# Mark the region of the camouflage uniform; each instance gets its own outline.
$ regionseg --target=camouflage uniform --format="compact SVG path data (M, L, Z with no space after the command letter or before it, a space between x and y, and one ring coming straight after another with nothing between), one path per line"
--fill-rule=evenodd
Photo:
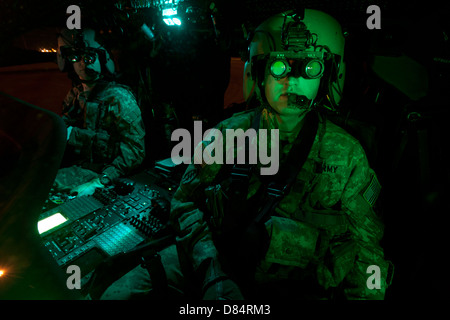
M389 264L385 261L383 251L379 244L383 234L383 226L373 209L380 188L374 172L370 168L364 152L358 141L332 122L320 122L311 151L289 194L285 196L276 209L276 213L267 224L271 238L269 247L265 258L258 268L256 278L261 283L273 280L288 279L302 273L299 269L308 270L317 281L319 285L325 289L342 285L347 299L380 299L384 297ZM190 258L195 269L206 259L217 257L217 251L212 239L210 228L199 208L205 198L203 191L214 179L221 169L221 165L213 164L201 167L192 165L188 168L172 201L172 219L180 234L179 243ZM221 123L218 128L224 133L226 129L235 128L249 129L257 110L239 114ZM367 282L368 277L367 268L371 265L379 266L381 273L381 289L368 289ZM257 176L253 175L250 182L248 198L255 193L260 183ZM290 147L288 143L281 152L286 155ZM273 264L277 264L276 272L270 271Z
M124 175L141 164L145 155L144 139L145 131L139 107L132 92L125 86L110 82L98 82L91 92L84 92L81 85L71 89L63 103L63 119L67 126L73 127L68 140L63 166L66 167L74 165L79 167L75 169L77 177L71 177L71 169L62 169L57 178L57 182L64 186L74 186L89 181L92 177L92 172L99 174L106 174L111 180ZM85 172L85 178L81 177L80 172Z
M266 223L270 241L265 257L257 267L255 278L261 288L270 283L291 283L295 284L311 282L322 290L317 297L312 291L303 296L308 299L322 298L327 289L340 287L343 296L348 299L383 299L387 288L389 263L385 261L383 251L379 244L383 234L383 226L373 209L380 187L359 142L342 129L329 121L321 121L311 151L290 192L278 205L275 215ZM171 220L177 231L177 246L180 259L187 258L194 271L199 270L205 261L217 259L219 255L213 235L216 229L212 226L206 202L210 204L209 208L221 206L220 199L211 197L204 191L216 184L223 164L201 165L190 164L186 171L172 201ZM138 267L108 289L103 298L130 298L133 294L133 279L142 279L144 268ZM251 127L254 116L260 109L238 113L219 124L217 128L224 133L226 129L241 128L245 130ZM367 269L371 264L380 267L380 289L370 289L367 284L370 274ZM250 179L248 199L255 194L261 183L260 179L255 173ZM139 286L150 290L151 284L147 277ZM171 270L167 275L169 284L177 283ZM268 290L272 297L279 297L275 286ZM282 151L283 155L289 151L290 145L286 144ZM261 127L265 125L262 116ZM236 251L240 248L237 242Z

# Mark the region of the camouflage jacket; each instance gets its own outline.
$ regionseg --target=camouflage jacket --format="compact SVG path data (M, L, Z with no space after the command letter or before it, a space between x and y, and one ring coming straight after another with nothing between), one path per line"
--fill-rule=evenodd
M325 288L336 287L345 282L345 294L348 299L383 299L387 285L386 280L389 264L385 261L383 251L379 244L383 234L383 225L373 208L380 189L375 173L369 166L365 153L358 141L341 128L329 121L320 121L317 134L307 159L290 191L279 204L269 226L271 242L262 267L275 263L283 265L288 270L313 266L319 285ZM201 209L206 199L205 188L213 183L221 168L221 164L199 165L190 164L185 173L172 201L171 218L179 233L178 241L194 267L198 268L205 259L214 257L218 254L211 232L212 228ZM237 114L219 124L217 128L223 132L231 128L249 129L258 109ZM372 265L380 266L381 274L381 289L370 289L367 284L370 275L367 268ZM259 179L254 174L250 182L248 198L257 188ZM283 148L283 154L289 150L289 145ZM321 246L317 245L319 234Z
M145 149L144 140L145 132L140 109L132 92L125 86L110 82L99 82L90 93L83 92L82 86L72 88L63 102L63 119L67 126L73 126L66 148L70 158L71 165L77 165L96 172L105 174L111 179L124 175L142 163L145 155Z

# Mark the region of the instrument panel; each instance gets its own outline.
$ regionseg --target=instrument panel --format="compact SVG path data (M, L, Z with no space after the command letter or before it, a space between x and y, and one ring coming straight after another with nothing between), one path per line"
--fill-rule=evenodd
M86 284L95 268L106 258L127 252L138 246L167 235L171 232L169 222L170 200L178 185L176 181L158 173L152 169L143 172L133 177L120 180L107 188L99 189L91 196L73 197L66 195L52 195L46 203L45 211L41 214L38 225L44 245L56 261L59 266L64 269L71 265L79 266L82 274L81 285ZM53 220L57 222L47 226L43 225Z

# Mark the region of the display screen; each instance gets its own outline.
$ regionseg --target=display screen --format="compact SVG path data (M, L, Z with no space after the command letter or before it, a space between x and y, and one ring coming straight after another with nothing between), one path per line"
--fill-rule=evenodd
M68 220L68 219L64 217L61 213L56 213L38 222L38 228L39 234L41 234L58 226Z

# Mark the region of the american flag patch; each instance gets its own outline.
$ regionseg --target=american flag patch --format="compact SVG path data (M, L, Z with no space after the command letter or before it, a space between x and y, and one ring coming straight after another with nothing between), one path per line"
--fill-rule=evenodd
M375 175L374 175L369 185L363 194L364 199L373 207L379 195L381 190L381 186L377 179Z

